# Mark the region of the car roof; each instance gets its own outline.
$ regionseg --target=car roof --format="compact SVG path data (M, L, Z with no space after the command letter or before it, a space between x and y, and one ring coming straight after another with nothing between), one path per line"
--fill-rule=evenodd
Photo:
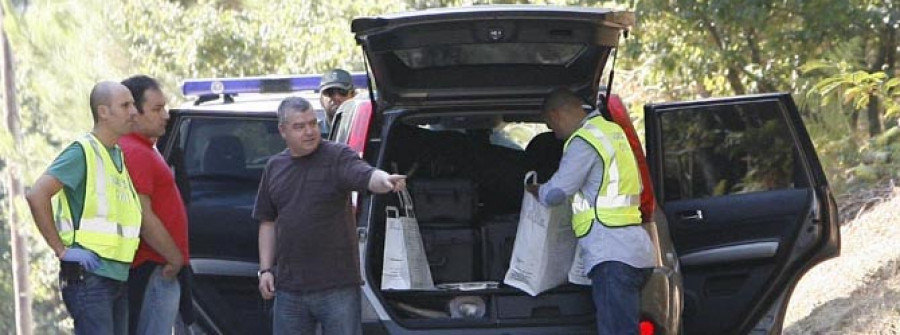
M301 97L307 99L319 116L324 116L324 112L320 102L318 89L321 81L321 75L315 74L303 75L282 75L187 79L182 84L182 93L190 99L173 110L178 111L211 112L245 112L275 113L282 100L288 97ZM364 93L368 85L368 78L366 73L362 72L351 73L351 79L358 93Z
M227 102L220 99L213 101L197 104L193 101L186 102L179 106L177 110L185 110L211 112L257 112L262 113L266 112L275 113L282 100L288 97L302 97L309 101L313 109L318 112L323 110L319 98L319 94L315 92L296 92L292 93L242 94L232 96L233 102Z

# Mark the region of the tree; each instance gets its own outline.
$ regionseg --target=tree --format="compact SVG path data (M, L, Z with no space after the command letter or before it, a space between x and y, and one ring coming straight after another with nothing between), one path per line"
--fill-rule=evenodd
M866 66L865 71L874 75L880 72L885 75L883 79L889 79L897 76L896 70L900 59L900 45L898 39L900 32L900 8L895 1L865 0L858 3L863 9L862 25L858 30L865 43L862 51ZM861 100L866 100L866 113L868 124L869 135L875 137L883 131L882 120L883 109L879 102L891 103L874 93Z
M25 184L34 181L61 148L92 124L87 114L87 93L96 81L120 79L139 72L159 78L167 92L178 92L178 83L186 78L287 74L320 73L333 66L363 71L364 59L349 30L351 18L427 8L479 4L506 4L525 3L630 8L636 12L639 21L619 52L614 90L634 105L630 110L637 115L641 103L774 91L791 91L799 101L830 178L840 178L849 167L857 166L863 141L856 140L856 117L864 115L871 134L880 131L882 117L893 118L896 100L898 7L893 0L804 1L800 0L643 0L600 1L594 0L400 0L377 1L325 0L294 1L286 0L138 0L122 1L82 0L4 0L15 5L3 25L15 54L15 81L20 125L0 134L0 167ZM43 243L26 235L27 244L32 245L31 276L36 333L59 333L71 328L56 289L56 260ZM14 298L11 271L0 271L0 300L9 301ZM0 305L0 333L12 333L12 305ZM833 70L800 71L801 65L817 61L841 65ZM12 207L2 206L0 223L13 225L20 216L11 216ZM5 186L0 201L21 203L21 197ZM0 265L8 266L13 254L3 249ZM0 230L0 244L6 245L11 230ZM14 147L14 129L22 130ZM170 94L174 103L182 100L177 94ZM833 94L805 94L811 91Z
M15 73L10 73L6 80L15 80L17 106L20 113L14 124L6 124L13 130L9 134L16 134L17 141L3 141L4 160L7 165L5 172L17 179L19 188L34 181L61 148L78 134L90 128L87 95L92 84L100 78L122 78L114 64L121 64L107 37L111 30L103 20L84 20L79 18L94 17L106 4L100 1L33 1L12 6L6 1L3 9L10 9L4 19L4 28L11 46L10 50L15 50ZM33 327L27 322L19 322L18 327L41 334L70 333L71 323L60 300L57 285L58 261L43 241L37 240L30 233L31 222L20 191L4 199L22 206L12 207L17 213L12 213L4 206L2 222L18 227L19 234L24 234L23 243L32 246L30 261L14 265L28 267L31 272L27 281L31 286L31 292L23 295L32 299ZM4 315L0 319L13 320L12 315ZM0 332L13 333L12 328ZM18 242L13 241L13 251Z
M885 120L896 119L896 112L892 112L892 106L896 106L897 102L891 98L891 79L898 77L898 63L900 59L897 36L900 31L900 7L888 1L872 0L858 0L852 2L856 9L853 15L854 19L849 25L849 31L846 38L836 38L820 56L808 60L802 67L804 76L812 84L809 88L807 97L820 103L820 107L827 106L832 103L832 97L844 96L837 102L840 106L849 109L849 120L852 131L856 132L860 113L864 112L868 137L875 137L883 131Z
M20 168L14 174L24 185L33 182L61 149L80 133L90 128L87 95L92 85L100 80L117 80L135 73L144 73L161 78L168 91L174 93L177 82L192 77L231 76L322 72L329 67L340 66L355 70L362 70L362 58L349 32L349 18L404 10L403 2L304 2L222 1L222 6L204 1L185 7L178 3L141 0L124 2L33 0L15 7L16 25L4 25L15 54L17 97L21 120L18 127L22 134L18 149L13 149L11 138L0 132L0 149L4 171L8 171L10 158L16 158ZM25 244L34 246L31 259L33 293L24 296L32 297L36 334L69 333L72 324L59 298L56 276L58 262L43 242L28 236ZM13 333L13 307L5 303L0 309L0 333ZM17 297L12 292L10 271L0 271L0 298ZM8 206L2 206L0 224L17 222L10 215ZM0 194L2 201L22 202L21 195ZM5 251L0 254L0 264L9 264L10 254ZM9 240L5 229L0 235L2 246ZM23 226L30 225L26 214L24 219Z
M350 20L354 17L401 11L405 8L400 0L376 2L322 1L247 1L241 4L240 9L219 8L209 3L198 3L185 7L178 3L162 3L151 0L127 1L119 15L110 12L108 17L123 29L119 42L128 53L134 72L147 73L161 78L168 88L173 91L177 83L186 78L240 76L303 73L320 73L331 67L342 67L352 70L363 70L363 60L350 31Z
M797 89L793 80L798 74L797 67L814 54L827 46L827 42L844 33L855 11L850 3L843 1L812 2L795 0L784 1L758 0L736 2L725 0L649 0L638 3L639 22L636 32L636 46L627 50L633 55L646 60L646 65L653 69L649 85L661 83L676 98L736 95L758 92L786 91Z
M832 98L839 98L842 104L848 105L857 110L869 108L874 103L883 102L884 117L891 117L900 115L900 78L890 78L886 72L879 72L870 73L860 70L852 72L842 71L837 67L830 64L818 62L809 62L802 68L808 72L819 71L831 72L830 76L820 81L810 90L808 94L818 94L824 97L822 104L829 104ZM874 127L870 126L870 135L874 136L881 132L871 133Z
M22 219L21 206L16 202L24 196L23 182L20 177L23 166L20 159L16 159L18 155L4 155L5 176L6 192L6 219L10 231L9 235L12 252L12 270L16 328L16 334L24 335L31 334L33 326L31 289L29 283L29 250L26 240L25 225ZM12 152L20 152L22 139L18 106L16 102L16 95L13 54L7 38L6 29L0 28L0 57L2 65L0 69L0 78L2 76L4 108L7 129L12 138L7 144ZM0 12L0 22L5 21L5 15L9 9L8 2L4 2Z

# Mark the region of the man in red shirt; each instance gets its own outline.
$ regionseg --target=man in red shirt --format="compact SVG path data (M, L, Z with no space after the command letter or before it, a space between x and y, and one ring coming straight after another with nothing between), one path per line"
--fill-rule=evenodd
M136 75L121 82L131 91L138 111L132 133L120 138L118 142L124 153L126 165L130 172L133 183L141 201L144 221L163 225L168 233L168 243L158 251L142 241L133 261L129 280L130 334L170 334L177 315L184 286L184 275L178 276L182 266L188 264L189 258L186 211L172 172L154 145L155 141L164 134L169 116L166 107L166 98L155 79L143 75Z

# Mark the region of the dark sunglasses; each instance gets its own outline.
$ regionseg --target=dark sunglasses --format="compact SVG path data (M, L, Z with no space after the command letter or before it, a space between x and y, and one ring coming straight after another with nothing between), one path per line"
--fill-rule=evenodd
M323 93L325 96L329 96L330 97L335 95L336 94L342 96L347 96L349 93L349 91L345 89L337 88L329 88L325 90L324 89Z

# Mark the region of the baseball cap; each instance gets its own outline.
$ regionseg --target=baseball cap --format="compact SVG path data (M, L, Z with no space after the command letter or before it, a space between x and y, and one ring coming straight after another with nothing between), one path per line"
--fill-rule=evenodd
M333 69L326 72L322 75L321 81L319 86L319 90L323 91L330 88L338 88L346 90L352 90L354 87L352 83L352 78L349 72L341 69Z

